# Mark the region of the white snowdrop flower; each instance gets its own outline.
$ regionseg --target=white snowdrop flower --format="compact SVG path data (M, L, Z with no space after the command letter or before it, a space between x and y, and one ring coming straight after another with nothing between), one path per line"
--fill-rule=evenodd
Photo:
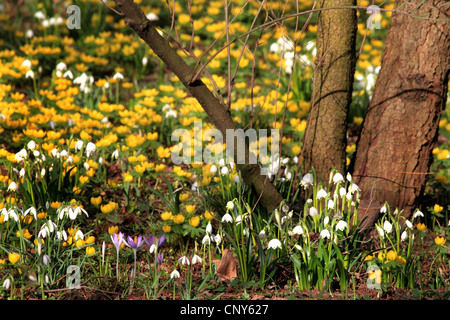
M28 142L27 146L30 150L34 151L36 148L36 143L32 140Z
M165 118L171 118L169 117L176 118L177 118L177 114L176 111L172 110L170 110L165 114Z
M83 165L85 170L88 171L90 168L90 166L88 162L84 162Z
M192 259L192 265L196 264L197 263L202 263L202 261L201 257L196 254L195 254Z
M79 214L84 213L88 218L88 214L81 206L77 206L73 211L73 216L77 217ZM74 220L73 218L72 220Z
M216 173L218 169L216 165L214 164L213 164L210 169L211 174L212 173Z
M62 150L60 153L60 157L68 157L69 155L68 151L66 150Z
M89 142L86 147L86 156L89 157L96 151L96 145L94 143L90 142Z
M9 290L10 288L11 283L11 279L10 278L6 278L3 283L2 286L5 290Z
M233 220L232 216L228 213L227 213L222 217L221 221L224 222L230 223L234 221Z
M388 221L386 220L383 225L384 232L385 230L388 234L389 233L392 231L392 224Z
M323 229L322 231L321 229L320 235L322 239L326 238L330 238L331 234L330 233L327 229Z
M170 278L172 279L176 278L180 278L180 274L177 270L173 270L171 274L170 273Z
M34 72L31 70L30 70L25 74L25 78L29 78L34 79Z
M329 221L329 217L327 215L324 219L323 223L324 225L328 225Z
M80 230L79 230L75 233L74 238L74 240L77 241L77 240L84 239L84 235L82 231Z
M41 11L37 11L34 15L35 18L41 20L45 19L45 14Z
M55 25L62 25L64 23L64 19L61 17L57 17L55 20Z
M340 220L336 225L336 229L342 231L347 228L347 222L343 220Z
M298 158L296 155L293 159L293 162L296 164L298 164Z
M361 191L358 185L354 183L351 183L350 188L349 186L349 190L352 194L356 192L360 192Z
M268 248L275 249L280 249L282 248L282 244L281 244L280 240L276 239L271 239L273 240L270 240L268 244Z
M380 213L386 213L387 212L387 208L386 205L382 205L384 206L380 209Z
M112 154L113 155L111 155L113 159L118 159L119 155L119 150L116 149Z
M292 231L293 234L302 235L304 235L304 231L302 227L303 226L297 225Z
M147 57L143 57L142 60L142 65L145 66L148 64L148 58Z
M419 210L415 212L413 216L413 219L417 217L424 217L424 214L420 211Z
M192 184L191 189L193 191L197 191L198 189L198 182L196 181Z
M154 243L150 246L149 251L149 253L154 253L157 249L157 247L155 243Z
M309 210L309 214L311 217L315 217L313 216L318 215L318 211L315 207L311 207Z
M32 206L26 210L23 214L24 216L28 216L26 215L30 214L35 218L33 219L37 219L37 212L34 206Z
M219 160L219 166L223 167L223 165L224 167L226 163L225 162L225 158L224 160L223 158Z
M54 25L56 25L56 21L55 17L51 17L49 20L49 24L53 26Z
M42 168L40 173L42 177L44 177L46 173L46 169L44 168Z
M305 188L313 184L313 182L314 178L313 178L312 174L309 173L304 176L303 177L300 183L304 188L305 186Z
M50 21L48 19L44 19L42 22L42 26L45 28L51 27L50 26Z
M327 196L327 192L323 189L320 189L317 193L317 199L321 199L326 197Z
M306 203L310 205L314 202L313 201L312 199L309 199L305 202L308 202Z
M58 71L62 71L61 72L66 70L67 69L67 65L63 62L59 62L56 66L56 70Z
M346 195L346 199L350 201L351 199L352 201L353 196L354 195L350 192L349 191Z
M206 232L206 234L212 234L212 225L211 223L207 223L209 224L207 225L205 230Z
M232 201L228 201L226 206L228 210L233 210L234 208L234 203Z
M218 234L216 235L215 235L213 239L214 239L214 243L215 241L218 246L221 242L222 240L222 239L220 235Z
M265 234L265 230L261 230L258 235L258 236L262 241L262 239L266 239L267 237L266 232Z
M408 220L406 220L405 223L408 228L413 229L413 224Z
M209 235L208 234L204 236L202 240L202 244L205 245L210 245L211 241L211 239Z
M385 234L384 235L384 231L383 228L382 228L377 225L376 228L381 238L383 238Z
M339 193L340 197L344 197L347 193L346 189L343 187L342 186L339 190Z
M124 76L120 73L118 72L114 74L113 79L116 80L123 80L124 78Z
M347 173L346 178L350 183L352 181L352 177L350 173Z
M50 264L51 260L51 258L46 254L45 253L42 257L42 263L46 266Z
M25 169L23 167L19 172L20 177L24 177L25 173Z
M181 263L183 265L190 265L190 261L186 256L182 256L182 257L178 259L178 263Z
M228 174L229 172L229 171L228 167L225 166L221 168L221 174L224 175Z
M21 66L26 68L31 69L32 67L32 63L29 59L25 59L22 63Z
M334 173L333 180L333 181L335 184L344 180L344 177L341 175L343 174L337 173L335 175Z
M72 80L74 78L73 73L69 70L67 71L63 74L64 79L65 78L68 78Z
M57 231L56 234L56 238L59 240L67 241L67 235L66 231L62 230L64 231Z
M408 238L408 234L406 230L402 232L401 236L401 240L404 241Z
M11 191L16 191L18 190L18 186L13 180L9 185L7 190L8 192Z
M329 199L327 204L327 208L329 209L333 209L334 207L334 201L331 199Z

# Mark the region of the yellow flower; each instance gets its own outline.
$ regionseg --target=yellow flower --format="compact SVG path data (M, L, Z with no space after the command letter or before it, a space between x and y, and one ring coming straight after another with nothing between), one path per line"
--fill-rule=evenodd
M168 233L170 233L171 229L171 226L166 224L165 226L164 224L162 228L163 232Z
M165 212L161 214L161 216L162 220L166 221L172 219L173 215L172 216L172 212Z
M102 197L100 196L98 197L91 197L91 199L90 200L92 205L99 206L102 202Z
M370 254L366 255L365 254L364 261L371 261L374 257L374 255L368 255Z
M89 255L95 254L95 252L96 252L94 247L88 246L90 247L86 247L86 254Z
M182 203L183 202L189 199L189 194L187 193L183 193L179 195L179 199Z
M55 201L50 204L51 208L56 209L58 209L61 205L61 203L57 201Z
M114 233L118 233L118 226L110 226L108 229L108 233L111 235L116 234Z
M28 229L23 229L22 232L23 239L24 238L28 240L33 236L30 234ZM21 237L21 235L20 231L17 231L16 235L18 236L16 237Z
M84 245L87 243L82 239L78 239L75 243L74 245L77 247L79 247Z
M186 205L186 211L190 214L195 212L196 206L194 205Z
M442 211L443 209L443 207L437 204L435 204L433 209L434 211L434 212L438 213Z
M398 255L396 251L390 250L387 254L387 259L390 261L395 261Z
M396 259L397 262L403 265L407 262L406 261L403 257L400 256L399 255Z
M418 223L416 227L419 231L423 231L427 229L426 225L422 223Z
M190 217L189 224L193 227L197 227L199 225L200 221L200 217L199 216L195 216L191 218Z
M185 221L185 217L181 214L178 214L174 216L173 219L174 223L177 224L181 224Z
M439 237L438 235L435 239L435 241L436 245L441 246L443 246L445 244L446 240L444 237Z
M133 176L132 175L128 173L124 173L123 176L124 181L127 182L131 182L133 180Z
M93 236L87 236L85 240L86 244L91 244L95 242L95 237Z
M10 252L12 253L9 253L8 257L9 261L13 264L15 264L19 261L20 257L20 254L14 253Z
M379 252L379 254L377 256L378 259L382 261L384 260L385 256L384 252Z
M213 219L214 217L214 213L209 211L205 211L204 215L205 219L209 220L208 221Z

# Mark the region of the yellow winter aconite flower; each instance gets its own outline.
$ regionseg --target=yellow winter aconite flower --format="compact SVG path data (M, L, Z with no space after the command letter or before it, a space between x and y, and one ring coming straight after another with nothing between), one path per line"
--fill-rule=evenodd
M168 233L172 232L171 231L171 226L166 224L167 225L163 225L162 228L163 232Z
M20 254L16 253L12 253L12 252L8 254L8 258L9 260L12 264L16 264L20 259Z
M179 195L179 199L182 203L183 202L189 199L189 194L187 193L182 193Z
M444 237L439 237L438 235L435 239L435 241L436 245L441 246L443 246L445 244L446 240Z
M124 183L125 182L131 182L133 180L133 176L132 175L128 173L124 173L123 176Z
M111 236L112 235L119 232L119 230L118 226L111 226L108 228L108 232Z
M86 247L86 254L89 255L95 254L96 251L94 247L88 246L90 247Z
M209 211L205 211L204 216L207 221L208 219L208 221L213 219L214 217L214 213Z
M426 225L422 223L418 223L416 226L417 230L422 231L426 230L427 229Z
M186 211L190 214L194 213L196 208L196 206L194 205L186 205Z
M395 261L398 255L396 251L390 250L387 254L386 256L389 261Z
M100 196L96 197L91 197L91 199L90 200L92 205L99 206L102 202L102 197Z
M191 217L189 220L189 224L193 227L197 227L199 225L200 221L200 217L198 216L193 216L195 217Z
M93 244L95 241L95 237L90 235L91 236L87 236L85 240L86 244Z
M101 209L102 213L107 214L112 212L113 211L118 209L118 204L112 201L107 204L103 205L101 205Z
M161 215L162 220L167 221L167 220L171 220L173 217L172 212L163 212Z
M28 229L23 229L22 231L22 235L20 231L17 231L16 236L17 234L17 238L18 237L24 236L22 237L28 240L33 236L30 234Z
M434 212L438 213L442 211L443 209L443 207L438 204L435 204L433 208Z
M173 220L175 224L182 224L185 220L185 219L184 215L180 214L178 214L174 216L173 219Z

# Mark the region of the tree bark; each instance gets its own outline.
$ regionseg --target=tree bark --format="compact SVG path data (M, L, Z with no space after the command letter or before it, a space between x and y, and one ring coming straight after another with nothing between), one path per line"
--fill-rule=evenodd
M229 111L214 95L201 80L191 81L193 75L193 71L162 36L158 33L156 29L146 17L142 10L131 0L114 0L125 19L125 24L133 29L165 64L180 80L194 98L196 98L204 110L215 127L222 133L223 141L226 141L226 133L227 129L236 130L237 127L233 120ZM260 204L270 213L279 206L283 198L266 176L260 174L260 168L257 164L253 164L248 162L241 164L237 161L235 161L237 169L241 172L241 175L245 183L253 188L260 197ZM234 152L235 158L238 152ZM248 149L246 154L248 157Z
M316 46L317 50L313 89L313 98L302 155L302 170L304 174L314 168L318 178L326 185L329 179L330 172L334 167L343 175L346 169L346 135L348 110L351 102L353 82L356 61L355 50L357 23L355 9L320 10L318 17L318 25ZM343 6L356 6L356 0L321 0L320 8Z
M445 105L448 89L450 62L450 24L449 20L450 8L447 1L437 0L427 0L422 5L422 0L409 1L401 0L396 2L396 8L401 8L402 13L398 12L393 14L390 28L387 35L382 64L374 90L373 96L365 117L357 146L356 157L353 175L355 181L362 191L360 207L358 211L360 220L365 219L363 226L372 227L378 218L380 209L386 201L392 210L405 210L403 214L407 218L419 204L418 199L425 186L426 176L432 161L432 148L438 136L438 126L441 113Z

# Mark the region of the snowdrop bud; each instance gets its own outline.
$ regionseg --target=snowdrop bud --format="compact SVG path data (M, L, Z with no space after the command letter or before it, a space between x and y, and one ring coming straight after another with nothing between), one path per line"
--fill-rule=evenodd
M327 225L329 221L329 217L327 215L324 219L323 224L326 225Z
M46 254L44 254L42 258L42 262L46 267L51 261L50 257Z
M352 180L352 177L350 173L349 174L348 172L346 177L349 182L353 181Z
M404 241L408 238L408 236L407 231L403 231L403 233L401 235L401 240Z
M234 208L234 203L232 201L228 201L226 206L228 210L233 210Z
M112 154L112 158L114 159L118 159L119 155L119 150L116 149Z
M309 210L309 214L312 218L313 217L318 214L318 210L314 207L311 207Z
M408 228L413 229L413 224L408 220L406 220L405 223Z
M385 230L388 234L389 233L392 231L392 226L390 222L386 220L383 225L384 232Z
M334 201L330 199L329 201L328 199L328 204L327 205L328 209L333 209L334 207Z
M40 152L36 150L35 151L34 149L33 154L37 159L40 155Z
M383 228L382 228L378 226L376 226L376 228L381 238L385 237L384 236L384 233Z
M218 169L216 165L213 164L210 169L211 174L212 173L216 173Z
M347 193L345 188L341 187L339 190L339 195L342 197L344 197Z
M221 168L221 174L224 175L228 174L229 172L229 171L228 167L225 166Z
M206 232L207 234L211 234L212 232L212 227L211 223L208 223L207 227L206 225Z
M386 213L387 212L387 208L386 205L382 205L384 206L380 209L380 213Z
M33 151L34 150L36 149L36 143L32 140L30 141L29 141L27 145L29 149Z
M23 168L19 171L19 175L22 177L24 177L25 173L25 169Z

